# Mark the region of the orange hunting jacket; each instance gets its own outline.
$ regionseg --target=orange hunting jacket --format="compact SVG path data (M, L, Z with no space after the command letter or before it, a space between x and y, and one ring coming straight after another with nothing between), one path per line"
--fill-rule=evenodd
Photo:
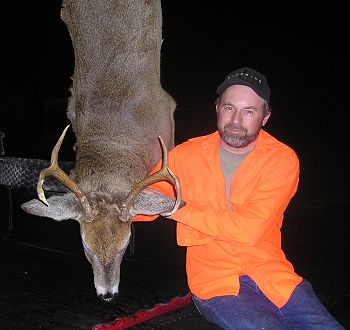
M220 137L217 131L206 136L194 138L176 146L169 154L169 168L179 177L183 200L188 203L172 216L177 222L177 241L179 245L187 247L186 266L189 287L192 293L202 299L208 299L215 296L239 294L239 275L249 275L272 303L279 307L285 305L296 285L302 281L301 277L295 273L292 265L286 258L281 248L281 229L284 212L297 189L299 176L299 162L297 156L293 150L273 137L262 129L259 134L256 147L242 162L237 169L232 182L231 191L231 209L227 205L224 179L219 160L219 149ZM151 186L167 195L174 196L173 188L166 182L161 182ZM147 221L155 219L155 217L137 216L134 221ZM153 171L159 169L159 163Z

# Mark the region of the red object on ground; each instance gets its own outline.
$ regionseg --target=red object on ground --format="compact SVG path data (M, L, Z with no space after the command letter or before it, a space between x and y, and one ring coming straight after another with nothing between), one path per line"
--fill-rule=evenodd
M157 304L152 308L148 310L138 310L135 314L121 318L115 320L113 324L107 325L98 325L94 326L92 330L102 330L106 329L111 330L123 330L135 325L157 317L163 314L173 311L177 309L186 306L192 302L191 297L193 296L189 293L184 296L172 298L168 303L161 303Z

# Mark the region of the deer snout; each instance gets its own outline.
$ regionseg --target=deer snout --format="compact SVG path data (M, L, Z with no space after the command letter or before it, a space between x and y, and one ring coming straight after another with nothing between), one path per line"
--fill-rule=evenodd
M118 293L106 292L108 293L102 294L98 294L98 299L103 302L108 303L115 301L118 295Z

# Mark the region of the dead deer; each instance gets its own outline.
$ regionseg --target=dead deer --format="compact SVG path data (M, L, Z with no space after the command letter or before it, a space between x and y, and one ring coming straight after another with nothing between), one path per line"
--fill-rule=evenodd
M76 159L74 168L68 175L58 167L58 154L68 126L64 130L52 152L50 167L42 170L38 179L37 190L39 198L22 204L22 208L28 213L57 220L73 219L79 221L83 249L93 269L96 292L101 301L111 301L118 293L121 262L130 240L132 219L137 214L159 214L170 215L183 205L178 179L167 167L167 150L174 147L174 122L173 115L176 105L172 97L162 89L160 81L160 54L162 39L162 17L160 0L97 0L93 1L79 0L63 0L61 16L69 30L74 49L75 65L67 113L76 137ZM46 200L43 188L44 180L51 175L69 190L66 194L51 196ZM164 179L175 186L176 198L166 197L146 187ZM163 158L162 170L148 177L151 170Z

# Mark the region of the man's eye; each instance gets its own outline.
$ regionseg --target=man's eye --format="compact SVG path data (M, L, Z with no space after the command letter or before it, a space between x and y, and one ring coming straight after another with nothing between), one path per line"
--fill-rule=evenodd
M245 109L245 114L248 115L253 115L254 113L254 111L250 109Z

